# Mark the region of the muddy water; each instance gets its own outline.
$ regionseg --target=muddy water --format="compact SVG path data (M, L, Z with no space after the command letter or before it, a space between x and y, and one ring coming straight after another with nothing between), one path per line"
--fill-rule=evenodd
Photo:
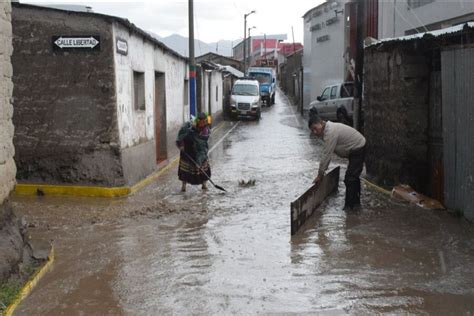
M320 147L317 141L309 138L307 130L284 99L278 98L275 106L264 111L261 122L241 122L214 150L211 155L214 181L230 192L224 194L216 190L202 191L197 187L190 188L187 193L180 193L174 170L149 187L130 198L113 202L85 199L75 200L72 206L65 199L19 200L16 205L31 219L39 221L36 235L57 240L58 256L54 271L47 276L21 307L18 314L79 315L109 315L307 313L352 314L394 313L465 314L474 313L474 234L472 226L445 213L421 210L391 201L373 192L365 191L363 197L364 209L357 213L342 212L344 188L329 200L299 234L290 239L289 203L308 188L315 174ZM254 187L238 187L240 179L256 179ZM234 126L228 125L216 135L221 136ZM335 165L344 162L336 159Z

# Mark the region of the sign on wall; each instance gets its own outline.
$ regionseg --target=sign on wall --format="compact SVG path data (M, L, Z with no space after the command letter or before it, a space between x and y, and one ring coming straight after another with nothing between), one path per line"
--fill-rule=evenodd
M119 38L117 38L116 45L117 53L124 55L127 55L128 53L128 43L126 40Z
M63 50L73 49L88 50L100 50L100 36L84 35L86 36L53 36L52 40L54 49Z

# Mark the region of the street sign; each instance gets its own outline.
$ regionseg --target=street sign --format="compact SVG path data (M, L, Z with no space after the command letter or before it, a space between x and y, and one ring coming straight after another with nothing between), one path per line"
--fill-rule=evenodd
M116 45L117 53L124 55L127 55L128 53L128 43L127 41L120 38L117 38Z
M326 198L326 197L334 192L338 189L340 167L337 167L327 174L323 179L319 186L314 185L295 201L291 203L291 212L290 216L291 226L291 235L296 234L299 228L307 221Z
M70 49L91 50L100 50L100 37L98 36L86 35L88 36L53 36L53 45L54 49L66 50Z

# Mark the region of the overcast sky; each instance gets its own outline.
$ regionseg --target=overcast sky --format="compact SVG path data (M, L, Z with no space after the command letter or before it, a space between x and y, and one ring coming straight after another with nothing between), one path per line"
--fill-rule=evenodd
M243 15L253 10L258 11L247 18L249 28L254 25L257 29L252 30L252 35L275 34L288 34L288 41L291 41L291 27L294 27L295 42L303 42L303 24L302 15L310 9L325 1L323 0L295 0L291 1L275 0L195 0L195 37L206 42L214 42L221 39L234 40L243 38ZM188 37L188 31L187 8L188 0L162 0L132 1L103 0L99 1L89 0L82 1L28 0L23 0L22 3L42 4L47 3L59 3L78 4L91 6L95 12L104 13L124 17L143 29L165 36L175 33Z

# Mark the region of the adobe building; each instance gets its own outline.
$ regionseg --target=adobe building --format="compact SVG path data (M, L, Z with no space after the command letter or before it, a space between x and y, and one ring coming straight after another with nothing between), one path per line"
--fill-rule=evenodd
M200 63L205 61L210 62L217 64L229 66L231 66L236 69L240 71L243 71L243 61L241 61L225 56L216 53L210 52L197 57L196 58L196 63Z
M416 190L439 200L448 208L464 215L468 219L474 222L474 153L472 138L474 134L474 93L472 87L474 83L474 49L471 45L474 41L474 23L470 22L445 29L396 38L381 40L365 48L365 71L364 104L365 119L364 130L368 147L366 159L367 172L377 183L389 186L397 184L409 184Z
M15 70L13 78L15 86L13 93L15 101L13 121L16 126L14 140L16 152L15 159L18 169L17 180L22 183L69 184L114 187L130 186L145 178L178 153L174 141L180 127L189 117L188 86L188 65L186 59L125 19L89 12L78 12L14 3L12 16L14 53L11 61Z

